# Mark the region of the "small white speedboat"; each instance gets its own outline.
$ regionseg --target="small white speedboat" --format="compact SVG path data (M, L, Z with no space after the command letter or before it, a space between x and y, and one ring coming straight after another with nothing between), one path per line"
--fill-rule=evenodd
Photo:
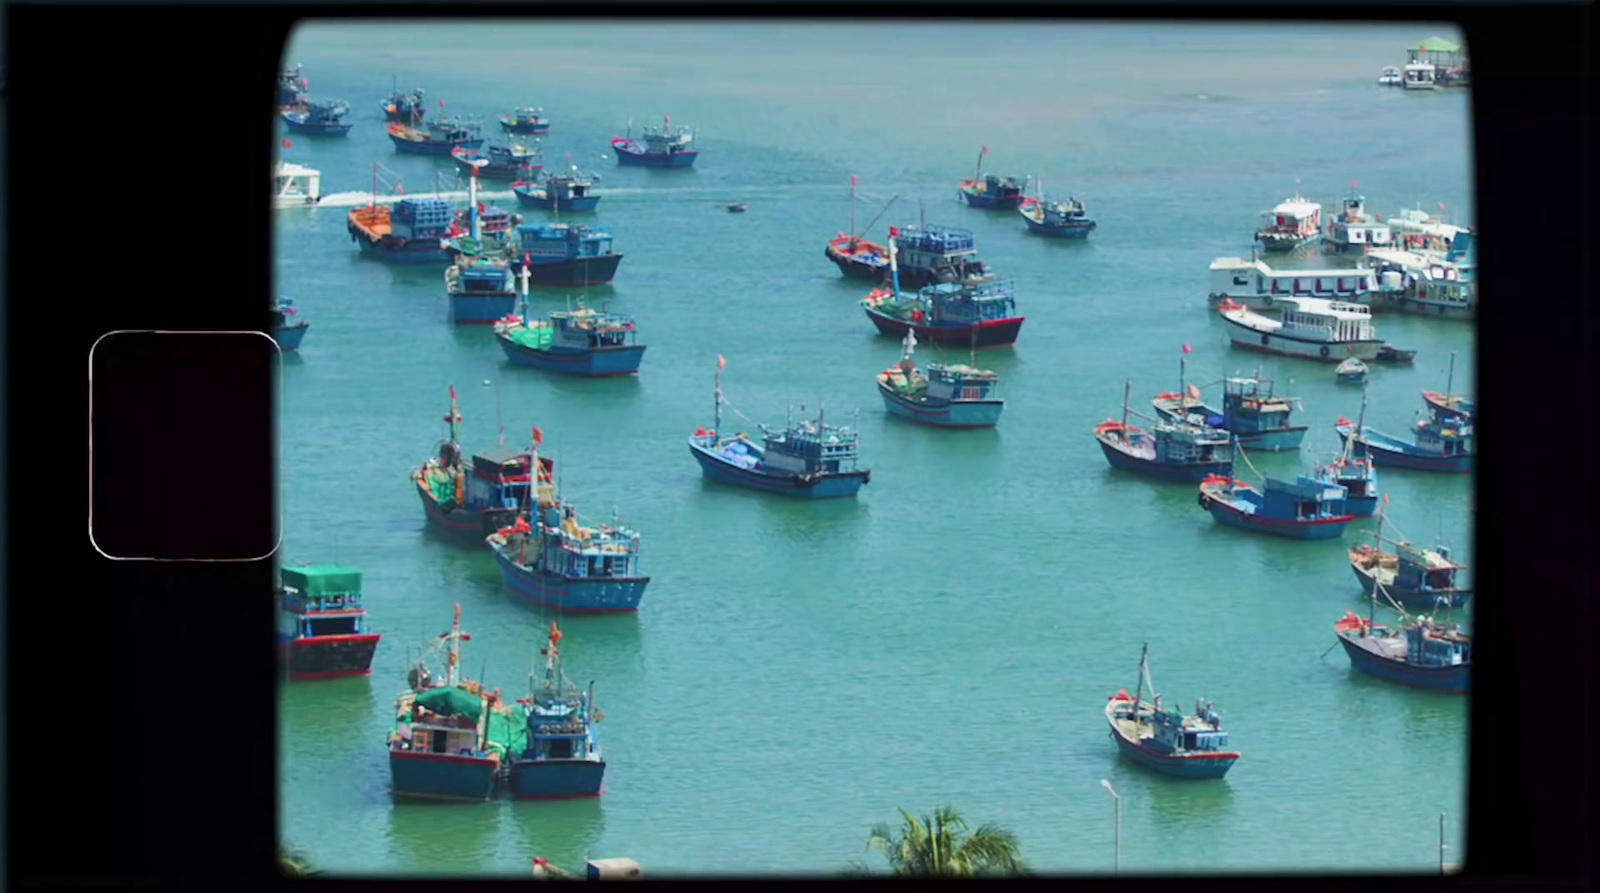
M297 164L280 161L274 176L274 208L300 207L314 205L320 200L320 172Z
M1362 384L1366 382L1369 368L1360 360L1354 357L1350 357L1339 364L1335 370L1337 382L1343 384Z
M1394 66L1388 66L1383 68L1382 73L1378 80L1378 84L1384 86L1402 86L1403 80L1399 68Z

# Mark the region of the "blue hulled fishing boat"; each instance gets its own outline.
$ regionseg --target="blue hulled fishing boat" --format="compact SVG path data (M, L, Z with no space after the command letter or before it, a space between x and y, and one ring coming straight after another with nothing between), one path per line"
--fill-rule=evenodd
M984 261L978 259L972 230L924 224L901 227L889 226L890 249L893 259L892 275L904 286L911 289L919 289L939 283L970 285L993 282L995 278Z
M595 211L601 196L593 192L594 183L599 179L599 175L581 176L569 161L569 173L545 172L542 183L518 180L511 183L510 187L521 205L549 211L584 212Z
M519 275L524 267L530 270L532 283L542 285L581 286L605 284L613 280L623 255L615 252L609 227L561 223L545 224L524 224L517 227L517 239L512 257L512 270ZM516 251L520 251L521 259L516 257Z
M572 504L557 498L552 489L547 496L542 487L534 525L520 515L513 524L496 531L486 539L507 586L518 596L539 605L568 612L591 613L636 612L651 578L639 574L640 534L613 517L613 524L582 525Z
M911 357L916 341L914 332L906 331L903 356L898 364L877 374L878 389L889 412L922 424L950 428L995 427L1004 407L1004 400L992 396L998 381L997 373L967 365L929 364L925 371L918 369Z
M396 699L396 717L387 741L392 792L395 798L478 802L492 799L512 755L525 751L526 728L499 696L499 690L485 690L480 681L460 678L460 642L471 638L460 630L460 611L457 603L451 630L439 636L448 671L444 682L434 681L420 655L407 674L409 688Z
M526 511L534 495L533 454L499 448L474 455L470 471L464 466L457 434L461 417L457 411L455 390L450 386L449 439L440 444L438 454L412 473L412 479L424 507L428 523L436 530L467 542L477 542L490 533L512 523L519 514ZM553 466L550 459L540 459L538 476L542 493Z
M1475 414L1475 403L1470 397L1451 393L1455 352L1451 351L1450 366L1446 389L1442 393L1424 389L1421 394L1425 402L1437 417L1445 421L1472 424Z
M1341 486L1346 489L1345 511L1358 517L1372 516L1377 509L1380 496L1376 468L1365 449L1355 449L1353 440L1346 440L1343 451L1335 460L1316 469L1313 476L1318 480L1328 484ZM1364 391L1360 419L1364 419L1366 396Z
M643 130L641 140L636 141L631 138L631 121L628 130L628 136L613 138L610 143L619 165L677 168L690 168L697 159L699 151L690 147L696 136L688 128L670 129L670 116L664 116L664 125L660 130L648 126Z
M531 673L529 695L518 702L522 705L526 726L526 749L512 758L510 770L510 789L513 797L525 799L549 799L599 796L602 791L605 763L598 743L596 724L603 716L593 703L593 682L586 691L573 686L562 671L558 643L562 635L552 619L547 646L540 652L547 659L543 683L535 685Z
M361 571L353 567L328 564L285 567L280 570L278 637L281 661L290 677L296 679L325 678L368 674L380 635L369 631L362 602Z
M1344 487L1300 475L1293 482L1265 477L1260 489L1234 478L1231 468L1227 475L1213 475L1201 481L1198 503L1219 522L1229 526L1303 540L1337 539L1354 517L1345 508L1346 491Z
M391 94L379 103L388 122L417 123L426 113L424 102L425 91L417 87L409 92L399 91L397 85L397 78L395 78Z
M1368 377L1368 367L1360 360L1354 357L1350 357L1339 363L1335 370L1336 382L1342 384L1366 384Z
M1376 465L1438 472L1465 473L1473 469L1472 424L1464 419L1446 420L1437 411L1430 408L1429 418L1417 421L1413 430L1414 443L1407 443L1397 438L1364 426L1358 427L1341 415L1335 428L1341 438L1358 442Z
M307 322L298 320L290 323L288 318L297 314L297 310L292 299L280 297L272 309L273 317L273 324L269 333L282 351L292 351L298 348L309 326Z
M915 295L901 294L895 247L896 228L891 227L890 248L891 289L873 289L862 301L863 309L880 333L903 338L907 332L914 332L918 340L938 344L960 344L972 348L1010 345L1015 343L1025 318L1015 315L1014 291L1009 283L987 282L974 284L940 283L924 287Z
M1018 206L1019 213L1023 218L1030 232L1048 237L1085 239L1098 226L1095 221L1087 217L1083 205L1074 198L1064 202L1050 202L1043 198L1042 181L1037 183L1040 197L1025 196Z
M334 136L346 136L354 124L343 121L343 117L348 113L349 107L347 103L337 100L324 101L307 103L304 110L284 111L279 114L292 133L307 135Z
M543 167L537 141L531 149L522 143L504 144L491 142L483 149L456 146L448 153L462 171L470 174L474 172L481 179L500 179L520 181L538 176Z
M1159 417L1171 421L1182 421L1227 431L1236 437L1242 449L1273 452L1300 449L1308 426L1290 424L1294 404L1300 398L1276 396L1273 392L1273 381L1261 378L1259 369L1253 378L1225 378L1223 407L1220 411L1204 403L1197 387L1185 383L1186 359L1180 360L1180 392L1163 391L1153 399L1153 405Z
M1024 187L1013 177L1004 177L993 175L983 176L982 163L989 150L985 144L981 149L974 177L962 180L957 193L964 199L969 207L988 210L1014 210L1024 199Z
M465 232L455 224L455 216L449 203L442 199L411 197L401 199L392 206L376 201L381 167L374 163L372 198L369 205L354 207L347 216L347 230L364 254L395 263L448 265L450 253L444 245L445 241ZM398 192L400 188L397 178L391 189Z
M1464 633L1458 625L1435 624L1429 616L1406 620L1399 630L1391 630L1374 622L1371 611L1366 619L1347 610L1344 617L1335 624L1336 635L1355 669L1381 679L1417 688L1456 694L1467 694L1470 690L1472 648L1470 634Z
M1156 694L1148 669L1148 647L1147 643L1141 656L1139 684L1133 697L1121 689L1108 698L1105 713L1112 735L1121 753L1137 764L1169 776L1188 779L1221 779L1241 755L1228 748L1228 733L1221 728L1221 718L1208 701L1203 705L1197 700L1194 715L1184 716L1180 709L1163 709L1160 695ZM1153 704L1140 699L1145 685L1150 686Z
M1377 543L1376 547L1360 544L1349 551L1351 568L1366 593L1370 594L1381 585L1389 599L1408 609L1425 611L1462 607L1472 595L1472 587L1458 585L1458 575L1467 568L1450 559L1450 549L1441 543L1430 549L1421 548L1403 540L1384 539L1382 533L1385 517L1379 512L1377 530L1370 534ZM1385 544L1393 546L1394 552L1384 551Z
M575 310L551 312L547 321L534 322L529 319L527 303L527 273L524 269L522 315L499 320L494 327L495 336L507 358L517 364L566 374L593 377L638 373L646 346L637 342L637 331L630 317L580 306Z
M302 66L297 65L291 69L285 69L280 72L277 87L276 101L280 112L303 109L305 102L304 92L309 86L302 73Z
M515 310L516 294L514 281L508 259L490 254L470 254L460 249L463 242L475 247L485 244L479 212L489 210L477 201L477 177L469 170L469 203L465 213L468 234L465 239L456 241L451 245L455 263L444 274L452 321L456 323L495 323ZM503 242L510 221L502 210L499 214L500 231L491 240Z
M1113 468L1136 472L1172 482L1197 483L1211 476L1228 472L1231 467L1232 441L1227 432L1182 422L1168 422L1156 420L1149 432L1128 424L1131 379L1125 382L1124 414L1120 423L1109 418L1095 427L1094 434L1107 460Z
M851 190L850 233L837 232L835 237L829 241L825 249L825 257L836 265L846 277L866 280L876 283L882 283L888 278L890 271L889 248L861 237L855 227L855 212L857 175L851 174ZM892 197L866 229L870 230L877 221L894 203Z
M549 119L542 116L543 109L542 108L519 108L509 114L499 115L498 119L501 127L506 132L522 134L548 134L550 125Z
M454 118L447 118L419 127L392 121L386 125L387 132L398 153L437 156L449 156L455 148L478 150L485 144L479 127L474 123Z
M783 432L774 432L761 425L763 444L758 446L742 432L727 437L721 430L721 407L724 402L720 385L720 372L726 363L719 354L715 382L714 428L698 427L689 440L690 453L701 466L704 476L716 481L779 494L811 498L854 497L871 478L871 470L858 468L857 434L848 428L826 425L820 410L815 421L790 422Z

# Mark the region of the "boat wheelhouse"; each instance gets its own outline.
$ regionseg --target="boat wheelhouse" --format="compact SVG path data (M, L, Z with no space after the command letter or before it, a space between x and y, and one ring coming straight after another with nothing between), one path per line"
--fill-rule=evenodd
M522 134L548 134L550 126L549 119L543 116L543 108L519 108L510 113L498 116L499 124L506 132Z
M297 65L292 68L287 68L281 71L278 77L276 100L280 110L292 110L302 106L304 102L304 90L309 86L303 75L303 66Z
M1266 252L1279 252L1290 251L1320 239L1322 234L1321 205L1298 194L1279 203L1272 210L1261 212L1261 223L1254 237Z
M1147 643L1141 657L1137 692L1131 696L1122 688L1108 698L1104 713L1120 753L1136 764L1172 777L1191 779L1221 779L1240 757L1240 753L1229 748L1229 734L1222 729L1221 718L1209 701L1203 704L1197 699L1194 714L1185 717L1180 707L1164 709L1149 676ZM1150 703L1141 698L1147 684L1152 698Z
M444 278L446 290L449 300L451 320L456 323L495 323L514 310L517 297L514 278L506 260L463 257L445 271Z
M978 259L972 230L935 225L911 225L889 228L890 246L899 279L899 287L918 289L941 283L974 284L994 281L995 277L984 262Z
M1435 90L1437 82L1437 75L1436 68L1432 63L1414 62L1403 67L1402 82L1404 90Z
M280 160L274 174L274 208L304 207L317 204L320 199L320 172L305 166Z
M368 674L380 635L369 631L362 601L362 575L360 569L340 564L285 566L279 572L281 584L278 590L280 657L290 677L296 679L323 678Z
M1297 397L1275 395L1273 380L1264 378L1258 369L1253 377L1230 377L1224 379L1223 407L1219 410L1203 402L1198 388L1180 382L1180 392L1163 391L1153 399L1152 404L1158 415L1165 421L1185 423L1229 432L1243 449L1274 452L1300 449L1308 427L1291 423Z
M398 90L396 77L390 95L379 104L388 122L414 123L420 120L427 112L424 103L425 91L418 87L408 92Z
M289 317L295 316L298 311L292 299L281 297L274 303L272 310L272 324L269 333L282 352L297 350L309 327L308 323L302 320L290 322Z
M542 606L568 612L591 613L636 612L651 578L640 573L640 535L616 517L611 524L582 524L572 503L541 498L535 526L519 515L512 524L494 531L486 540L500 570L504 584L519 597Z
M603 714L593 704L593 682L586 691L573 685L563 673L558 643L563 636L552 619L546 647L539 652L546 658L545 678L537 685L530 673L528 697L519 699L526 725L526 750L512 756L508 784L513 797L521 799L551 799L600 796L606 764L598 742L597 723Z
M996 425L1004 406L1004 400L992 396L999 379L997 373L967 365L928 364L926 370L918 369L911 358L916 342L914 333L908 330L905 336L903 356L899 363L877 374L878 390L889 413L926 425L949 428L982 428Z
M1369 217L1364 206L1364 196L1353 193L1342 201L1342 210L1329 221L1324 246L1332 252L1363 252L1372 248L1385 248L1394 245L1394 234L1389 225Z
M1261 260L1224 257L1211 262L1209 301L1213 307L1228 302L1258 310L1277 310L1286 299L1301 297L1362 303L1369 301L1379 282L1373 270L1359 268L1276 270Z
M1236 347L1267 353L1337 363L1348 357L1374 361L1384 343L1377 338L1368 307L1348 302L1313 298L1284 298L1280 319L1272 319L1230 302L1219 305L1219 314L1226 324L1231 342Z
M662 128L645 127L638 141L631 138L631 121L627 137L613 137L610 143L619 165L626 165L671 168L689 168L697 161L699 151L691 147L697 135L687 128L671 129L670 116L664 116L664 124Z

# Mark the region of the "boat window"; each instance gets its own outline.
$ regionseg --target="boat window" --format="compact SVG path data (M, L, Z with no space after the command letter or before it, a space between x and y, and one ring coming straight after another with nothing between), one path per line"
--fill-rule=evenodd
M358 616L341 616L339 617L307 618L306 623L307 634L312 636L341 635L355 634L358 630Z

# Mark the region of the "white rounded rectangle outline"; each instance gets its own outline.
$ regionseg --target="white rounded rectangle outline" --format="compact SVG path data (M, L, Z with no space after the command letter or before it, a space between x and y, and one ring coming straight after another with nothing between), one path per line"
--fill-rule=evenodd
M105 558L116 561L203 562L253 562L270 558L278 552L282 543L282 526L281 509L277 524L277 541L268 553L252 558L171 558L114 556L100 548L93 535L93 363L94 351L105 338L120 334L195 335L258 335L267 339L278 353L278 383L281 388L282 351L276 340L266 333L258 330L175 330L154 329L150 330L116 330L102 334L91 346L89 353L88 423L89 441L89 470L88 537L94 549ZM274 445L274 457L278 451Z

